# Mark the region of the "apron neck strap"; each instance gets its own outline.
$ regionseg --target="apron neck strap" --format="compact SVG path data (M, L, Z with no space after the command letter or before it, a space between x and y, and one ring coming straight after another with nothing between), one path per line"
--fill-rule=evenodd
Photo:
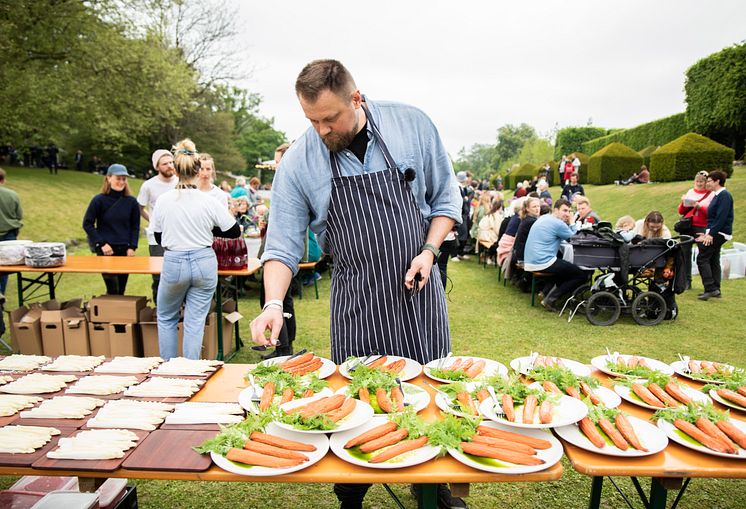
M397 166L385 143L377 126L368 108L365 103L366 99L363 95L363 102L361 105L366 115L367 121L370 125L373 135L377 142L381 150L387 166L387 169L392 170L397 168ZM330 151L330 163L333 177L340 177L341 175L336 153Z

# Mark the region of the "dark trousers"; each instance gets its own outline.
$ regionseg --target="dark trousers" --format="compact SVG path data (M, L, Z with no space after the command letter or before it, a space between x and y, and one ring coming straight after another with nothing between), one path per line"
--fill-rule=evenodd
M447 281L447 268L448 262L451 257L456 256L457 244L457 240L444 241L441 245L440 250L440 254L437 260L438 268L440 272L442 283L445 290Z
M334 484L333 488L334 492L341 504L341 509L362 509L362 502L368 490L372 485L370 484Z
M106 286L107 294L110 295L124 295L128 279L129 274L102 274ZM113 250L113 256L127 256L128 246L111 246ZM104 256L99 247L97 249L97 256Z
M0 236L0 241L12 240L16 240L18 232L18 230L14 229ZM7 273L0 276L0 292L4 296L6 292L7 284L9 275ZM6 327L4 321L4 310L3 308L4 304L0 304L0 337L5 333Z
M686 275L687 284L687 288L691 288L692 278L692 253L693 243L681 243L680 248L683 256L684 262L683 266L681 268ZM692 227L691 231L686 231L685 235L689 235L696 238L699 233L705 233L705 227Z
M698 246L699 252L697 259L697 264L704 287L705 292L711 292L716 290L720 291L721 281L720 250L726 240L721 234L716 234L713 238L713 243L709 246L704 246L701 242Z
M278 338L278 348L285 349L291 348L296 336L296 320L294 308L294 303L292 295L294 291L297 291L297 278L292 278L287 292L283 300L283 312L292 314L291 318L285 318L283 327ZM259 297L261 307L263 307L265 302L265 295L264 280L262 280Z
M551 283L555 286L551 291L551 297L545 292L550 303L554 303L560 297L574 290L585 282L588 278L587 273L575 265L564 260L558 258L551 266L539 272L552 274Z
M151 291L152 289L153 302L157 304L157 297L158 289L160 278L160 274L153 274L152 277ZM162 246L155 244L157 245L149 245L149 255L152 257L164 257L164 249Z

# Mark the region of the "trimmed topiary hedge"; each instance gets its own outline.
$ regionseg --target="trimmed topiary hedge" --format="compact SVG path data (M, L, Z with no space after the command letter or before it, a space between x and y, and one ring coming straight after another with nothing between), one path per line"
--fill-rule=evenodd
M695 133L688 133L661 147L651 156L651 162L650 166L651 180L660 181L680 181L693 179L697 171L703 170L708 171L719 169L725 172L730 176L733 170L732 164L735 156L735 151L710 139Z
M611 143L595 153L591 156L588 165L588 182L598 185L610 184L617 180L625 179L639 170L643 162L642 156L632 149L620 143Z
M658 146L651 145L651 146L646 147L638 152L643 158L643 164L650 168L650 158L653 153L657 150Z
M583 147L583 143L609 134L612 130L607 130L603 128L595 127L569 127L561 129L557 132L554 155L554 159L559 161L563 155L568 155L573 152L583 151L588 152Z
M584 142L581 147L584 152L593 154L610 143L615 142L621 143L635 150L640 150L651 145L660 146L690 131L688 127L684 112L672 116L650 122L628 129L620 130L599 138Z
M514 170L503 179L503 182L505 189L514 189L517 183L524 180L531 180L538 172L538 168L536 165L529 163L525 163Z

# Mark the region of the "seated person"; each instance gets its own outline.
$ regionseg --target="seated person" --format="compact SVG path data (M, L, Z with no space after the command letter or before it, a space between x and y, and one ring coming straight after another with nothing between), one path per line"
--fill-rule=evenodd
M562 240L569 240L575 232L575 228L570 226L571 212L570 202L560 198L554 205L553 213L539 217L533 225L529 233L525 248L524 270L528 272L540 272L553 274L549 284L545 289L549 289L541 303L547 310L556 311L555 305L559 298L585 283L588 278L585 272L575 265L559 258L557 254Z
M561 195L561 197L571 202L572 204L575 195L585 195L583 186L579 183L578 178L578 174L574 172L570 176L570 182L564 186Z
M480 221L478 225L477 236L478 242L488 244L497 248L497 242L499 238L500 228L504 219L503 203L502 199L495 199L490 210Z
M522 265L524 259L525 245L531 228L540 215L541 205L541 200L537 198L528 198L524 202L519 214L521 218L515 237L513 249L513 255L512 259L513 263Z
M646 239L652 239L656 238L669 239L671 238L670 230L665 226L662 214L658 211L651 211L645 218L637 221L635 228L635 234L639 234Z
M650 179L650 174L648 168L644 165L642 165L640 170L638 173L634 173L631 177L621 182L622 185L626 185L639 183L642 184L649 183Z
M543 179L538 181L537 187L537 191L541 200L547 205L551 206L553 201L551 194L548 189L549 187L547 181Z
M521 198L526 196L527 194L527 190L524 186L524 182L518 182L516 188L516 190L514 194L514 198Z
M248 197L246 196L240 196L232 201L233 204L232 211L244 237L259 237L259 230L254 208L250 207Z
M588 225L598 224L601 220L599 216L592 210L590 203L587 197L580 195L576 195L574 201L577 211L573 218L573 221L576 225L578 229L590 226Z
M524 203L525 199L514 200L511 206L513 213L507 225L505 232L500 236L496 253L497 253L497 263L502 266L511 253L520 221L520 217L519 212Z
M635 235L635 231L636 223L633 217L628 215L626 215L619 218L617 222L615 227L615 231L621 235L626 242L630 242Z

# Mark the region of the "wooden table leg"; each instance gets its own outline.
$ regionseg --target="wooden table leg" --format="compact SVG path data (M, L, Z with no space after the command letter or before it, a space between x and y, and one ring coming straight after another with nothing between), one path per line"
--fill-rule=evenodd
M592 478L592 484L591 491L588 508L591 509L599 509L600 505L602 491L603 485L604 476L597 476Z

